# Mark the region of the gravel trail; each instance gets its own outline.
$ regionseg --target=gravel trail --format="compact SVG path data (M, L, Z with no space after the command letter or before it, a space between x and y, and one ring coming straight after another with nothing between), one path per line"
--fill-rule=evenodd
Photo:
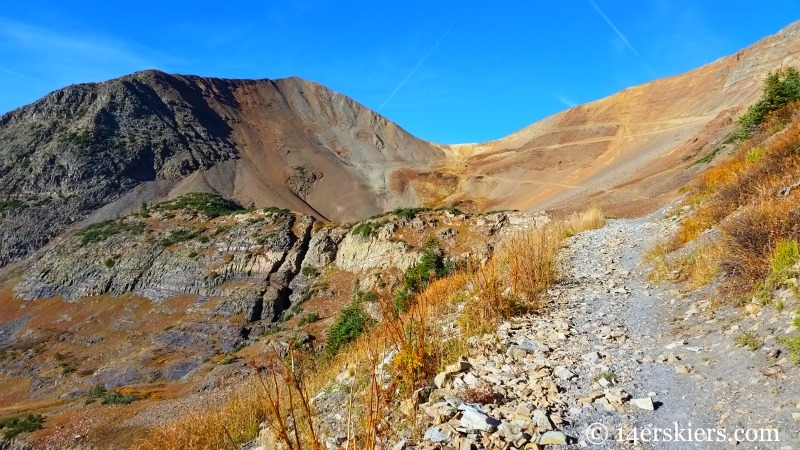
M664 218L664 210L639 219L610 221L602 228L571 236L559 257L560 278L547 292L545 314L514 318L500 325L494 334L475 339L469 357L439 374L430 402L419 405L428 426L424 441L407 447L403 441L395 447L404 449L539 448L560 444L562 448L617 449L713 449L717 448L800 449L800 392L797 385L798 369L774 346L780 335L795 332L790 325L800 302L790 294L779 292L785 307L730 307L731 301L719 301L711 288L683 293L677 284L648 282L644 253L676 228L676 218ZM752 351L734 343L744 329L763 340L761 347ZM490 390L497 401L480 401L474 393Z

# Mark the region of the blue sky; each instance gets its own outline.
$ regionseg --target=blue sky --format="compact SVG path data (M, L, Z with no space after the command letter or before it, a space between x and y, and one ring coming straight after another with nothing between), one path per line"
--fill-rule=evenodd
M258 2L194 0L118 2L29 0L3 3L0 14L0 113L25 105L58 88L80 82L101 81L143 69L156 68L167 72L231 78L276 78L297 76L321 83L370 107L419 137L441 143L476 142L497 139L570 106L585 103L653 79L681 73L739 50L800 18L800 1L772 1L598 0L402 1L275 0Z

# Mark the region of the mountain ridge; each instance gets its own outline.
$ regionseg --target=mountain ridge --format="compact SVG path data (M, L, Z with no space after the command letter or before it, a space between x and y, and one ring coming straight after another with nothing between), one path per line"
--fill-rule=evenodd
M692 163L710 152L719 153L740 112L758 96L761 78L769 71L800 62L800 22L746 48L697 69L630 88L604 98L557 113L498 140L475 144L435 144L415 137L401 127L345 95L298 77L254 80L211 78L146 70L105 82L73 85L51 93L36 102L0 116L0 238L0 267L25 257L71 226L80 226L132 212L145 203L154 203L192 192L216 192L243 205L284 207L326 221L351 222L399 207L456 205L469 210L518 209L576 210L594 202L604 206L612 215L631 216L648 212L668 201L693 174Z

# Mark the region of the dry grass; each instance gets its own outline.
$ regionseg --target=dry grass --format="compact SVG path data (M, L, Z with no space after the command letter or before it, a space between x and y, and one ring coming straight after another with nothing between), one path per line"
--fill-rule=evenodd
M556 279L555 258L566 237L584 230L602 226L606 220L599 209L593 208L580 214L514 235L484 266L475 264L444 278L434 280L419 294L406 312L391 320L385 320L347 346L345 350L330 359L304 360L303 356L291 353L288 360L274 356L254 365L254 376L222 404L209 406L204 412L179 419L152 432L147 440L138 444L136 449L206 449L233 448L258 434L260 423L267 423L275 446L286 450L319 448L318 435L313 419L315 413L309 402L309 393L320 391L335 380L345 366L354 376L347 408L348 449L371 449L387 435L398 429L398 423L389 423L392 413L403 399L412 405L406 425L417 435L415 412L420 387L427 385L444 366L467 352L467 336L491 330L501 319L540 308L539 296ZM393 374L388 382L378 372L378 364L391 348L398 351L389 366ZM381 292L378 299L385 310L384 317L394 317L391 292ZM442 327L443 318L457 316L460 329Z
M539 228L526 230L511 236L488 263L469 272L473 295L463 311L462 322L471 335L492 327L501 320L515 315L541 309L540 296L552 283L556 275L555 260L565 238L585 230L602 227L605 222L605 216L599 208L594 207L560 221L551 222Z
M693 287L708 283L718 273L724 274L731 285L746 285L752 288L763 283L770 272L770 258L779 242L800 239L800 188L794 188L787 193L784 189L800 181L800 103L793 103L780 110L771 113L764 124L746 141L742 142L734 155L722 163L699 174L691 189L691 193L686 203L695 206L694 210L683 220L676 235L648 252L648 260L654 267L650 277L657 280L678 272L678 279L689 281ZM700 243L692 255L675 257L671 254L713 227L719 227L721 239Z
M202 411L181 417L161 427L153 429L148 435L147 439L131 447L137 450L186 449L216 449L233 448L249 439L257 433L259 423L266 419L267 406L263 400L255 380L252 380L234 392L225 402L208 404Z

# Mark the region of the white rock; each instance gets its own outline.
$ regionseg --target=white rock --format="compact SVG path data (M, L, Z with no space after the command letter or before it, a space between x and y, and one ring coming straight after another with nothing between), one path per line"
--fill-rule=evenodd
M450 440L451 436L449 432L445 431L442 427L438 426L434 426L428 429L427 429L424 435L424 439L434 442L446 442Z
M540 436L538 443L540 445L566 445L566 437L563 432L557 431L548 431Z
M532 420L540 430L548 431L553 429L552 423L543 410L535 410L533 414Z
M563 380L567 380L575 376L575 374L564 367L562 366L557 366L554 371L554 375L559 378Z
M634 398L629 402L643 410L648 410L652 411L655 409L651 397L646 397L642 398Z

